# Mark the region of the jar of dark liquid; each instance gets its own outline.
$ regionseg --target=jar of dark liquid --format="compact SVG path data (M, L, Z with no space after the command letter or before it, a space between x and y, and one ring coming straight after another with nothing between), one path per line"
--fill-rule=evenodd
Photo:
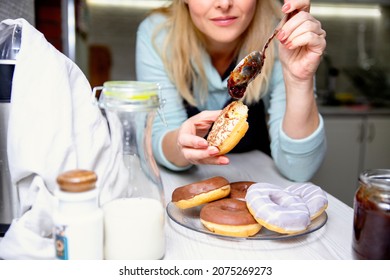
M359 179L359 187L355 195L354 204L354 220L353 247L356 259L377 259L390 260L390 169L376 169L362 172Z

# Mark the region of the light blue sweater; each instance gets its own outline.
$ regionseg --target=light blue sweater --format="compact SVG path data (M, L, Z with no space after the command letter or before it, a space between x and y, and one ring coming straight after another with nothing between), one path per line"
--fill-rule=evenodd
M263 100L269 116L268 123L271 142L271 151L275 164L282 174L292 181L308 181L314 174L322 162L326 151L326 146L323 122L321 115L319 126L314 133L306 138L297 140L289 137L282 131L282 120L285 112L286 96L280 60L276 60L272 74L268 91ZM162 61L152 42L154 28L165 19L160 15L152 15L145 19L140 25L137 32L136 51L136 70L137 80L143 81L158 82L162 87L162 96L165 101L163 111L167 123L166 127L159 116L155 118L152 135L152 146L154 155L158 163L172 170L183 170L188 168L177 167L167 160L162 150L162 140L166 133L179 127L187 118L187 114L183 104L183 100L170 80L167 75ZM221 110L230 97L227 91L227 79L222 80L219 74L212 64L209 56L204 54L204 63L208 84L209 95L204 105L198 106L198 110ZM162 44L166 32L159 32L157 39L157 47ZM194 92L195 99L199 97L198 93Z

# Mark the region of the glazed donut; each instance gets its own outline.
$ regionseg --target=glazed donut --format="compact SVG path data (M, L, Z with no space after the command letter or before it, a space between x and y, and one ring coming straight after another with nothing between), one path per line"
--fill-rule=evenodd
M248 107L239 101L233 101L223 109L221 113L214 123L207 137L209 145L217 147L219 151L218 155L222 155L227 153L233 149L238 143L248 130L249 126L247 121L248 113Z
M245 197L248 208L250 212L261 225L268 229L279 233L288 234L297 233L305 230L310 223L310 218L309 211L304 201L300 197L288 192L277 186L266 183L257 183L250 186Z
M306 204L309 210L311 221L320 215L321 215L323 211L327 208L328 204L326 193L318 186L314 184L310 183L295 183L284 189L290 192L301 197Z
M210 231L223 235L238 237L246 237L254 235L261 230L261 225L257 222L249 212L245 202L237 199L229 198L225 198L220 200L211 202L203 207L200 212L200 219L203 225Z
M230 192L230 186L229 182L225 178L220 176L216 176L205 180L193 183L183 186L177 188L173 191L172 196L172 202L178 207L182 209L190 208L228 196Z
M243 200L245 200L245 196L248 188L253 184L256 182L248 181L238 181L236 182L231 182L230 185L231 189L229 197L232 198Z

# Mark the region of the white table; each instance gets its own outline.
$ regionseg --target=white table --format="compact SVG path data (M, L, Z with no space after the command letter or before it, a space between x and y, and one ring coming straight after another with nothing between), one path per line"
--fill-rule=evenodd
M334 197L328 194L329 205L327 209L328 221L323 227L312 233L296 238L281 240L247 240L235 241L222 239L214 236L201 233L185 228L166 217L166 253L164 259L175 259L179 260L192 259L260 259L277 260L296 259L300 260L317 259L353 259L353 251L351 247L352 237L353 209ZM287 186L290 182L279 174L272 160L264 154L258 151L254 151L249 153L228 155L232 163L226 166L197 166L185 172L179 173L172 172L165 169L160 169L165 193L165 201L169 203L173 190L177 187L215 176L223 176L231 182L247 180L258 182L267 182L277 184L281 186Z

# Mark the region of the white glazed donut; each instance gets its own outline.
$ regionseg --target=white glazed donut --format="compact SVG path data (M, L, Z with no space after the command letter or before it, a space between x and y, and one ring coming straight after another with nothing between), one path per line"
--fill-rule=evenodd
M290 192L301 197L304 201L309 209L310 215L311 221L320 215L321 215L323 211L327 208L328 204L326 193L318 186L314 184L310 183L295 183L284 189Z
M298 196L284 190L278 186L266 183L255 183L248 188L245 199L249 210L256 220L259 223L267 229L281 233L290 234L304 231L310 223L310 218L309 211L304 201Z

